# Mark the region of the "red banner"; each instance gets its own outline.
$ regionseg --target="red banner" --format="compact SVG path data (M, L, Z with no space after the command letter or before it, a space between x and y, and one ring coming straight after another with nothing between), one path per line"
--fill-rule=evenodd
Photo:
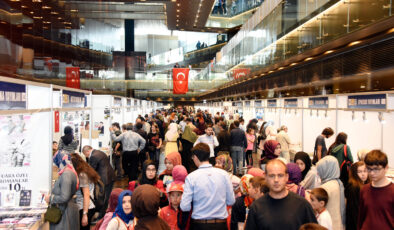
M189 68L173 68L173 94L186 94L188 91L188 82Z
M60 126L59 115L59 111L54 111L54 132L56 133L60 131Z
M80 68L78 67L66 67L66 86L68 87L80 89Z
M250 69L244 68L240 69L234 69L233 72L233 78L236 79L243 78L249 75L250 73Z

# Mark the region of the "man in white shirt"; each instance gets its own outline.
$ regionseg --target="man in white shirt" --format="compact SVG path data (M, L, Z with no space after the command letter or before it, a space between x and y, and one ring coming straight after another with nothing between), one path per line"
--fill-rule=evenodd
M205 134L198 137L198 138L194 144L195 147L198 143L204 143L208 145L210 149L210 156L209 161L213 166L215 163L215 157L214 148L218 146L219 144L219 143L213 131L213 128L211 124L209 125L207 125L207 127L205 130Z

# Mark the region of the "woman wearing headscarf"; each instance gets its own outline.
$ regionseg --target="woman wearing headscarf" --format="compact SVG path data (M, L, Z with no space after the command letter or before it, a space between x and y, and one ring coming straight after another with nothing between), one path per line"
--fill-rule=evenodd
M134 230L171 230L167 223L158 216L158 213L160 201L160 195L158 191L155 187L151 185L146 184L137 187L132 197L132 205L133 213L138 219L137 223Z
M267 140L264 144L264 154L260 161L261 165L261 170L262 168L265 172L265 167L269 160L273 159L278 158L281 152L281 148L280 143L275 140Z
M70 160L70 156L59 151L53 158L53 163L58 167L59 171L59 177L57 181L56 181L52 190L52 194L45 197L46 202L58 206L62 212L62 216L60 222L56 224L50 224L50 229L53 230L75 229L79 229L80 225L79 220L78 206L73 198L74 195L79 188L79 181L78 176Z
M186 125L183 133L181 138L182 150L181 152L182 156L182 164L184 165L188 172L189 172L193 171L190 169L195 168L194 162L193 162L191 156L192 158L191 149L193 148L193 144L194 144L198 137L197 135L192 129L189 125Z
M110 195L108 206L105 216L98 222L97 223L95 227L95 230L106 230L107 227L112 218L116 208L118 204L118 199L123 190L124 189L118 188L114 188L116 189L113 189Z
M249 195L250 185L249 180L254 177L253 176L249 174L245 174L241 179L240 183L240 187L242 195L236 199L235 203L232 207L231 216L231 222L230 229L233 230L238 230L238 223L240 222L244 223L246 219L246 216L247 210L253 202L254 200Z
M322 183L320 187L326 190L328 194L329 198L326 207L331 216L333 225L332 224L333 229L338 230L344 229L345 215L345 209L344 188L342 183L340 179L340 171L337 159L332 156L326 156L319 161L316 166L319 177L320 176Z
M286 186L287 190L297 194L303 197L305 197L305 189L300 185L298 184L301 182L302 178L302 174L300 169L296 163L288 163L287 166L287 170L289 177L288 181Z
M168 202L165 190L163 183L163 181L159 180L157 176L157 167L154 161L148 160L146 160L143 164L142 171L137 181L133 181L129 182L128 190L132 191L133 192L138 187L142 185L147 184L154 186L159 192L160 190L160 207L164 207L168 205Z
M59 141L58 150L59 151L63 151L69 154L73 153L78 149L79 143L77 136L74 137L73 130L70 126L66 126L64 129L64 136L61 137Z
M198 113L196 116L196 129L194 131L197 135L201 135L205 134L206 124L204 119L201 113Z
M299 167L301 171L302 175L302 181L298 184L302 186L306 189L306 190L315 188L319 186L320 184L320 179L318 175L317 174L316 167L312 165L312 162L308 154L304 152L297 152L295 156L294 161Z
M167 187L167 185L171 184L173 180L172 175L173 168L178 165L181 165L182 161L181 159L181 155L177 152L172 152L166 156L164 163L165 163L166 169L160 174L159 179L163 181L164 187Z
M217 156L215 160L216 162L215 167L220 168L224 170L228 173L233 186L233 189L235 194L239 192L240 178L234 175L233 174L233 163L231 157L227 154L222 154L218 156Z
M134 216L132 210L132 202L131 204L132 196L132 192L128 190L125 190L119 195L118 202L117 206L113 214L113 217L108 224L106 230L132 230L134 225L133 222Z
M188 174L186 168L182 165L178 165L174 167L172 171L173 183L178 184L179 184L183 185Z
M165 135L165 143L166 141L165 150L165 156L173 152L178 152L178 149L177 140L179 136L178 131L178 125L175 123L171 123L168 128L168 130Z

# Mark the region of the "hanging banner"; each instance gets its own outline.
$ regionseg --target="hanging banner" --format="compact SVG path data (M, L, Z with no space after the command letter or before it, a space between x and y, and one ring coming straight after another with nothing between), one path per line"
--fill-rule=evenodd
M67 87L80 89L80 68L78 67L66 67L66 85Z
M247 77L250 73L250 69L248 68L243 68L239 69L234 69L233 72L233 78L236 79L243 78Z
M62 100L63 98L62 107L65 108L84 108L85 104L85 94L83 93L65 90L63 90Z
M10 83L6 82L0 82L0 110L15 110L26 109L26 86L21 84Z
M54 132L57 133L60 131L60 118L59 111L54 111Z
M188 91L188 81L189 69L187 68L173 68L173 94L186 94Z
M277 100L275 99L270 99L272 100L267 100L267 107L277 107Z
M381 109L386 109L386 94L374 94L370 95L356 95L348 96L348 108L352 108Z
M284 102L284 107L287 108L294 108L298 107L298 99L294 98L295 99L285 99Z
M328 108L328 97L315 97L313 98L309 98L309 108Z

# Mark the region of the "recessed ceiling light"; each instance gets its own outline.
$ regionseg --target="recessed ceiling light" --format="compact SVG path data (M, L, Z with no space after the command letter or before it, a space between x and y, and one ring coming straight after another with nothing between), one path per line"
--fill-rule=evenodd
M177 3L177 6L180 6L180 3Z
M308 61L314 59L311 57L309 57L304 60L304 61Z
M180 12L179 8L178 10L177 8L177 12Z
M52 11L51 14L53 15L57 15L58 13L59 12Z
M179 17L179 15L176 15L176 17Z
M324 53L324 54L328 54L334 52L333 50L329 50Z
M360 41L355 41L350 43L349 42L349 46L357 45L358 44L362 42Z
M70 12L78 12L78 10L76 9L71 9Z
M23 5L20 6L23 8L27 8L27 6Z
M42 5L42 9L51 9L51 7L49 6L44 5L43 7Z

